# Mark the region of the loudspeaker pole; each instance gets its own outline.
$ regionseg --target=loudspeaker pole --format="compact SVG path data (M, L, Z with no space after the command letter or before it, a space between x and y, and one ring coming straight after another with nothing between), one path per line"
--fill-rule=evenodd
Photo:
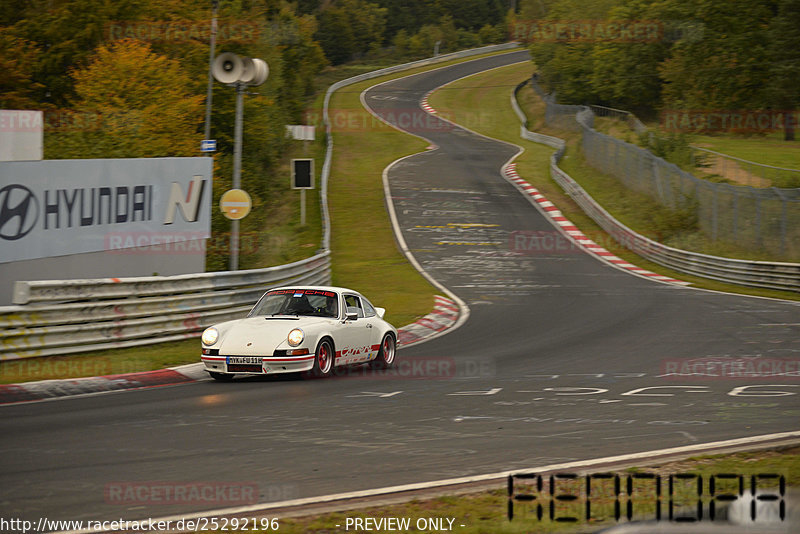
M221 201L221 208L228 218L232 220L230 250L230 271L238 270L239 242L239 226L238 219L245 216L249 211L251 207L250 199L246 192L240 190L241 178L243 103L243 96L248 86L257 86L263 84L268 77L269 69L266 62L257 58L241 57L227 51L216 58L212 69L213 75L219 82L235 87L236 93L233 175L233 189L225 193ZM223 201L230 192L239 200Z
M234 138L233 184L232 185L233 189L240 189L241 181L242 134L243 124L243 96L246 89L247 85L238 81L235 86L236 90L235 133ZM239 242L239 220L232 220L230 264L230 271L238 270Z

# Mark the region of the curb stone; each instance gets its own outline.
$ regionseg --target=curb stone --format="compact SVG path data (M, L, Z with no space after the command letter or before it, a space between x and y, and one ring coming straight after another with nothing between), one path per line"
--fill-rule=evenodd
M524 194L529 196L546 216L584 250L606 262L637 275L663 282L680 285L689 285L689 283L653 272L639 267L625 260L618 257L590 239L569 220L563 216L562 212L536 189L518 175L515 163L509 163L504 170L504 176L511 182Z
M625 260L618 257L590 239L569 220L562 213L559 209L519 175L516 169L516 163L510 162L503 167L502 174L509 181L522 193L528 196L536 208L586 252L613 266L639 276L670 284L685 286L690 285L690 283L659 274L639 267ZM421 100L420 105L428 114L437 115L438 111L429 104L429 98L433 91L429 91Z

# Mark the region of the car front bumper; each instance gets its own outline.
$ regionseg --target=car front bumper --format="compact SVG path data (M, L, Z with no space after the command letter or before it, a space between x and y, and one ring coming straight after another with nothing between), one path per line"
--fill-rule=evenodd
M257 364L239 364L229 363L227 356L217 356L203 355L202 360L205 366L205 370L211 373L229 374L252 375L258 375L288 373L293 373L307 371L313 368L315 356L312 354L300 356L278 356L262 357L260 366Z

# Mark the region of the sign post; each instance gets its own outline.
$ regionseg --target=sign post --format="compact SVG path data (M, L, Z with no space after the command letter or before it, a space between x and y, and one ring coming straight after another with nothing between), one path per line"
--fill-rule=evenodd
M299 189L301 196L301 226L306 225L306 204L305 193L306 189L314 189L314 160L310 158L302 158L300 159L292 159L292 189Z
M240 186L242 147L243 96L247 87L261 85L266 81L269 72L268 65L262 59L243 57L228 52L222 54L215 59L212 69L213 76L219 81L235 88L236 92L236 109L234 130L233 188L237 191ZM232 220L231 233L230 264L230 270L238 270L239 240L239 229L238 218ZM210 136L207 132L206 137Z

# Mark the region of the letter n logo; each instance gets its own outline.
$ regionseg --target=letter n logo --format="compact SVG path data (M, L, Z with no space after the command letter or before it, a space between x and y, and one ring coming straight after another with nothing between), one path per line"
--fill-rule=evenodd
M181 186L178 182L172 182L170 194L166 204L166 209L164 221L165 225L174 223L177 210L179 208L184 220L188 222L196 222L199 216L201 204L205 183L201 175L194 175L189 184L188 192L184 195Z

